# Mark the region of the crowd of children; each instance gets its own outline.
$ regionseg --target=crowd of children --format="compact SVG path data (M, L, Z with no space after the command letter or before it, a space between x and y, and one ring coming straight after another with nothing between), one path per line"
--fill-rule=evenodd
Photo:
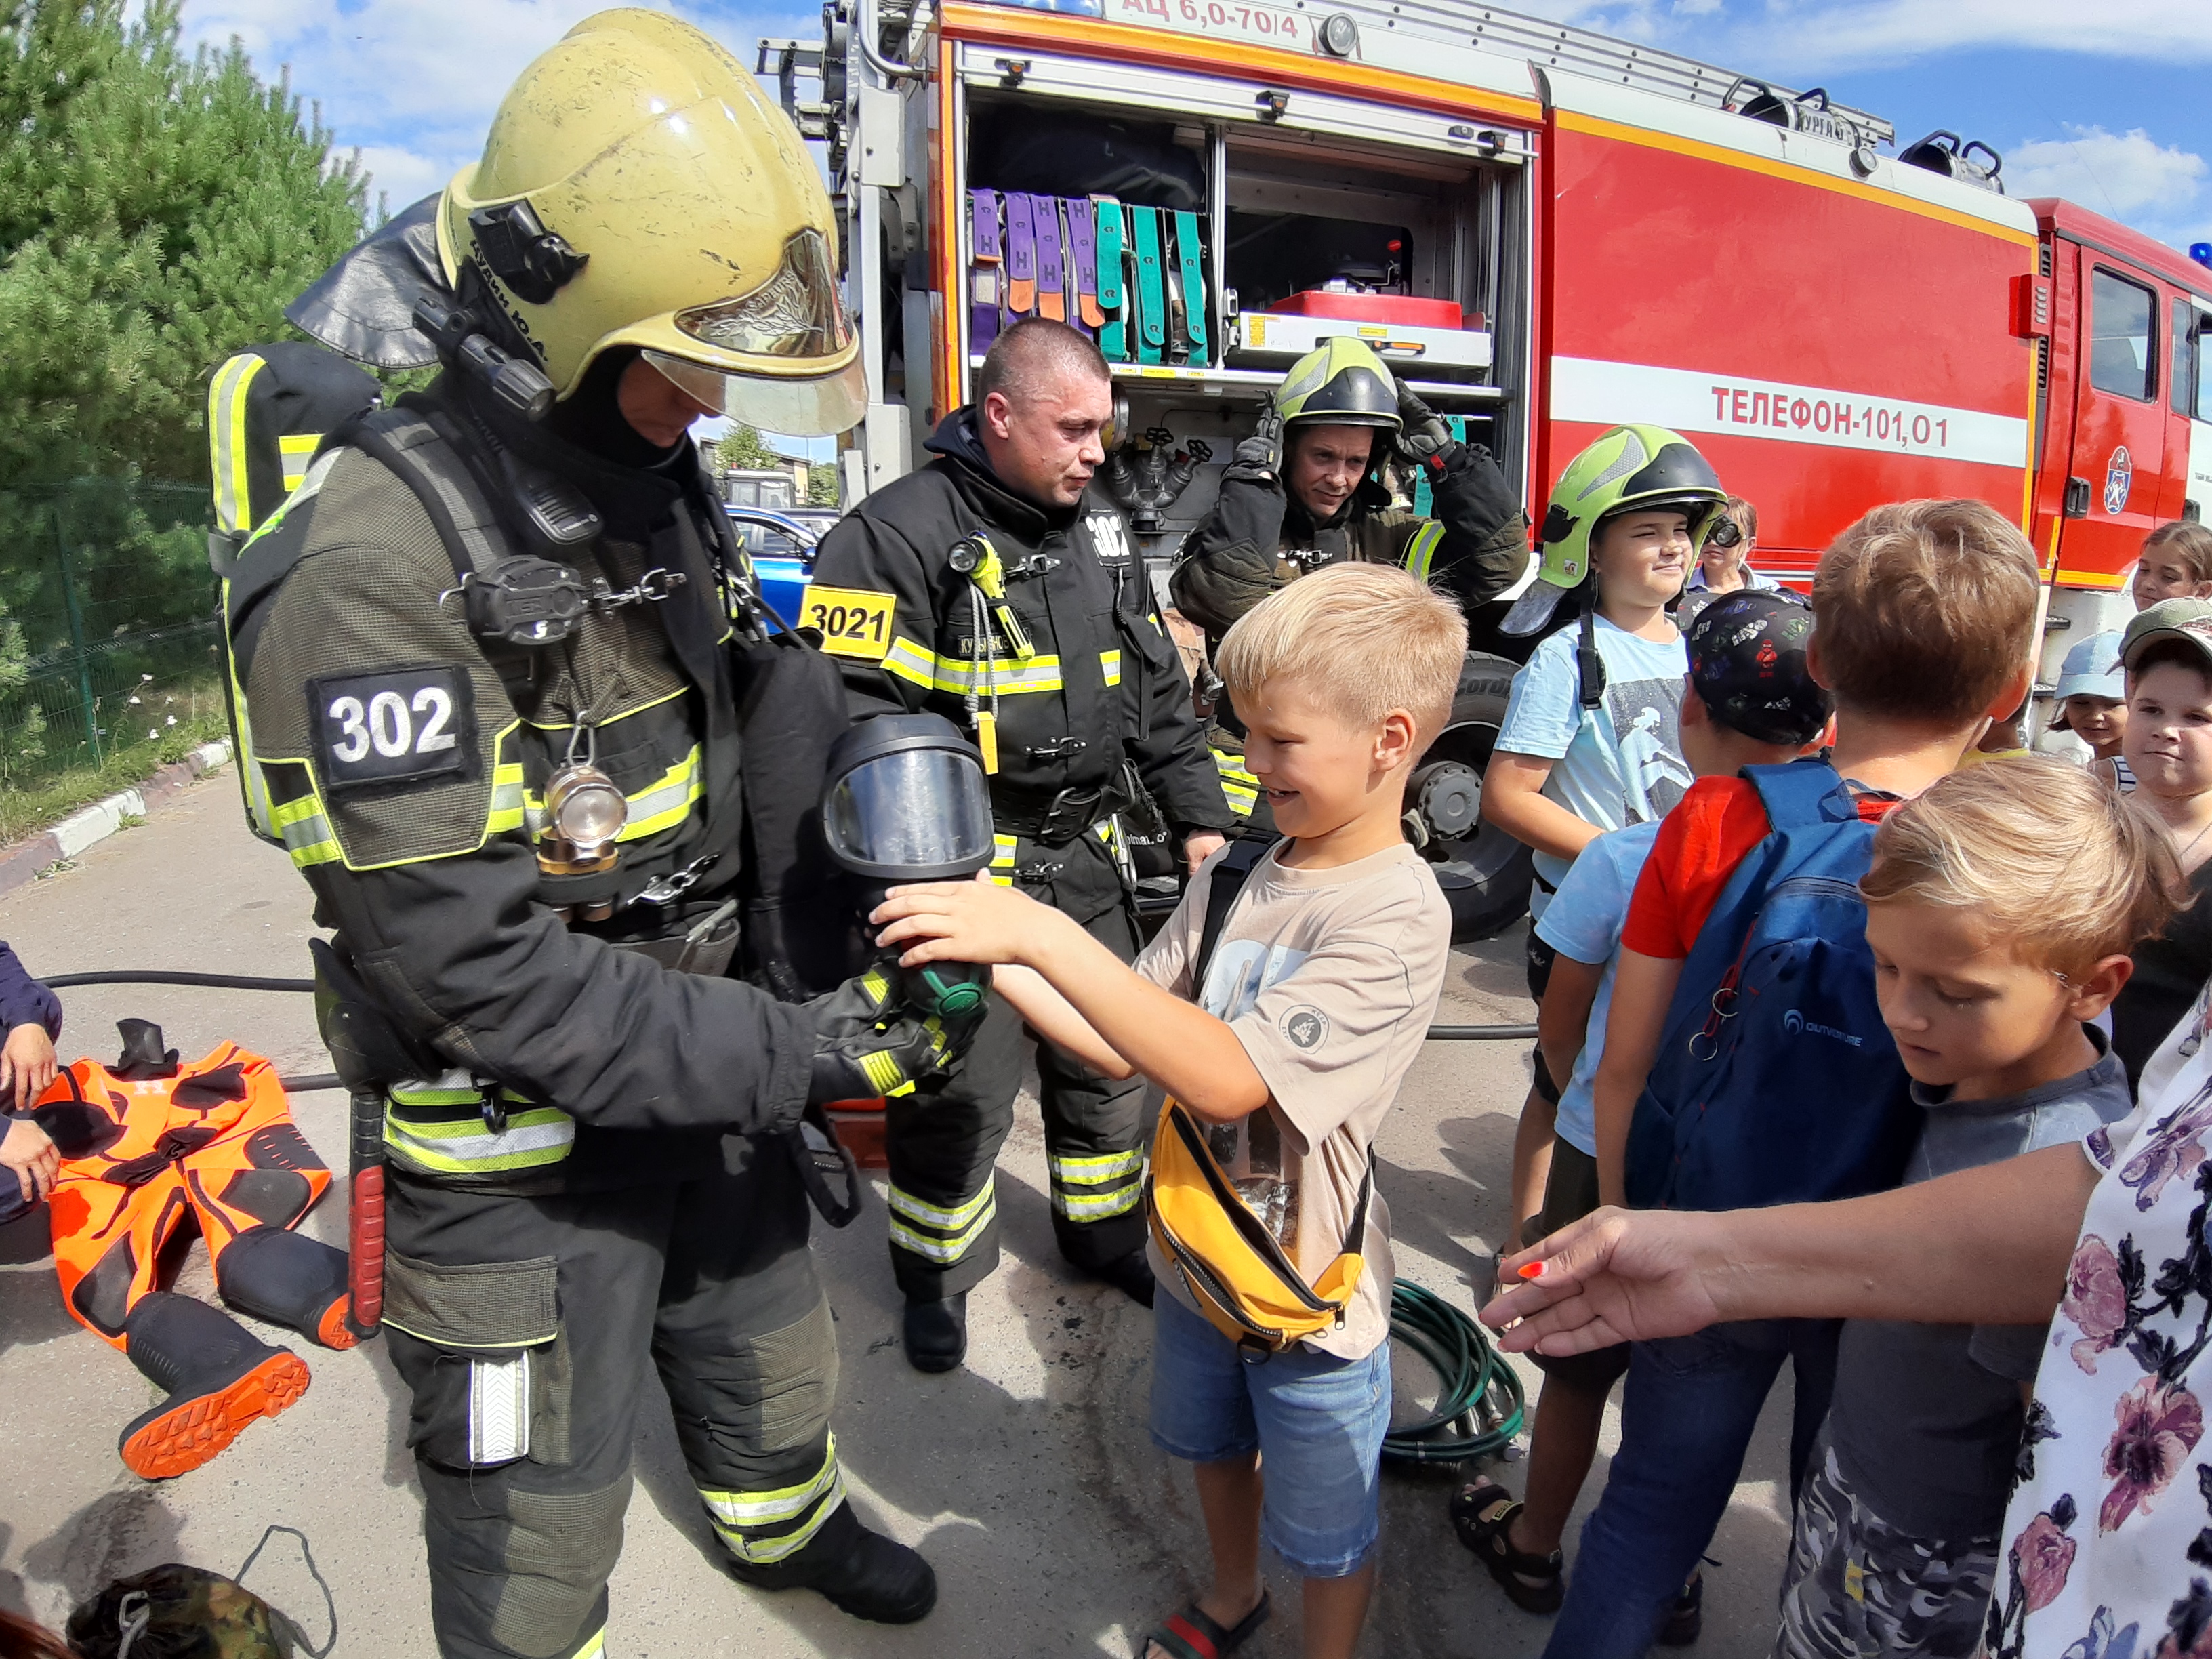
M1871 511L1822 555L1808 602L1749 568L1758 518L1678 434L1633 425L1612 429L1569 465L1554 489L1538 576L1504 625L1541 638L1516 680L1484 787L1483 812L1535 854L1527 972L1540 1033L1512 1161L1512 1249L1560 1231L1605 1205L1713 1211L1877 1193L2081 1139L2129 1115L2139 1071L2212 972L2212 532L2169 525L2144 544L2133 623L2067 653L2054 725L2087 746L2083 764L2027 753L2006 727L2028 704L2040 590L2038 558L2014 526L1978 501L1905 501ZM1371 1149L1437 1005L1449 954L1450 911L1400 822L1406 780L1449 716L1467 641L1459 608L1404 571L1353 562L1291 582L1231 629L1216 659L1281 839L1235 842L1207 860L1162 933L1131 967L1019 890L982 881L895 888L872 919L904 961L994 963L999 989L1039 1034L1111 1077L1143 1073L1164 1090L1148 1187L1156 1304L1150 1428L1156 1445L1192 1465L1212 1559L1203 1592L1147 1633L1146 1659L1224 1659L1269 1620L1261 1540L1300 1576L1307 1659L1353 1655L1374 1586L1381 1447L1390 1414L1390 1218ZM1777 1659L1975 1653L2002 1568L1998 1534L2047 1334L2044 1327L1778 1317L1548 1357L1520 1495L1478 1474L1449 1502L1454 1530L1513 1603L1555 1618L1548 1659L1623 1659L1698 1638L1704 1556L1782 1364L1793 1368L1792 1539L1778 1609ZM19 1110L53 1075L54 1007L0 946L0 1087ZM0 1147L0 1218L36 1200L52 1176L52 1147L21 1117ZM1622 1384L1620 1444L1569 1571L1564 1544L1615 1383Z

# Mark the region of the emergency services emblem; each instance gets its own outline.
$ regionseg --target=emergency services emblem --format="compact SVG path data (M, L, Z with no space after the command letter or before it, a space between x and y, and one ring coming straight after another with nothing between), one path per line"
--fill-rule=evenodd
M2118 515L2125 510L2132 483L2132 460L2128 448L2123 444L2115 447L2109 462L2104 487L2103 503L2107 514Z
M1321 1011L1310 1006L1301 1006L1287 1011L1279 1019L1279 1027L1288 1040L1299 1049L1309 1052L1317 1048L1326 1036L1328 1027L1327 1018Z

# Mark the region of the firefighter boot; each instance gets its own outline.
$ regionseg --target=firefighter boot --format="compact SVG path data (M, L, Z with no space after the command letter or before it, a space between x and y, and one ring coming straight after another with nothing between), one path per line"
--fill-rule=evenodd
M142 1373L168 1392L167 1399L127 1425L118 1444L122 1459L135 1474L149 1480L171 1478L198 1467L222 1451L252 1421L282 1412L301 1396L311 1381L307 1365L289 1350L264 1346L228 1315L194 1298L157 1291L143 1297L126 1321L127 1352Z
M294 1329L331 1349L350 1348L357 1340L349 1324L348 1260L343 1251L278 1227L264 1225L245 1231L228 1246L216 1262L218 1290L225 1303L252 1316Z
M848 1503L842 1503L805 1547L781 1561L763 1566L730 1561L729 1571L744 1583L766 1590L813 1589L850 1616L877 1623L905 1624L919 1621L933 1608L937 1592L933 1571L919 1552L862 1526Z
M965 1291L941 1300L906 1302L902 1336L906 1354L913 1368L927 1373L940 1373L957 1369L963 1360L968 1344L965 1310Z

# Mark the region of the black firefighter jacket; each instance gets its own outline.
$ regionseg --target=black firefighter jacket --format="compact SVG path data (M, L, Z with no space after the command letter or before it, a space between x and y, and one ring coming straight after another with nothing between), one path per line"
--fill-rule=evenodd
M1428 520L1391 507L1384 488L1370 476L1329 523L1317 525L1275 477L1231 465L1224 474L1215 506L1184 540L1170 588L1179 611L1205 629L1213 645L1243 613L1304 571L1346 560L1401 565L1454 595L1469 612L1509 587L1525 571L1529 552L1525 516L1492 458L1477 446L1459 446L1433 489L1435 517Z
M990 781L1004 865L1015 842L1062 844L1115 809L1117 774L1127 761L1169 823L1181 830L1226 828L1233 822L1193 708L1188 679L1159 619L1145 573L1115 509L1091 497L1069 509L1048 511L1011 492L992 473L969 410L962 409L943 421L927 445L938 459L870 495L824 538L814 568L806 613L812 621L823 598L851 593L853 612L890 611L880 638L847 642L841 656L854 717L894 710L939 712L973 738L979 714L994 708L999 773ZM980 530L1000 555L1006 598L1034 653L1024 659L985 607L979 636L973 583L948 562L955 544Z
M780 1131L795 1123L807 1093L814 1034L811 1016L739 980L674 972L592 933L653 929L654 907L628 902L652 876L696 871L696 899L735 886L742 811L729 626L715 564L726 526L688 441L665 469L621 469L535 429L503 434L533 462L576 482L603 514L606 534L575 556L580 568L623 588L654 567L684 576L665 599L590 615L569 646L490 652L464 623L451 557L420 501L392 471L356 448L330 451L246 551L227 588L230 631L252 719L252 751L243 768L316 896L316 923L331 928L386 1015L453 1066L498 1083L514 1102L510 1137L533 1125L542 1143L575 1134L562 1156L465 1183L506 1190L580 1189L676 1176L718 1163L722 1135ZM593 757L631 799L620 863L605 878L542 876L530 830L548 774L566 752L583 704L599 731ZM606 930L569 927L553 906L599 897L600 886L619 908ZM459 416L457 389L447 376L430 397Z

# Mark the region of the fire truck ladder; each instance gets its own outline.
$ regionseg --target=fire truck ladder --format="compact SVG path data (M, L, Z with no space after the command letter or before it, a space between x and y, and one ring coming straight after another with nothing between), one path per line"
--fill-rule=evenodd
M1878 145L1894 143L1894 124L1862 110L1808 100L1808 94L1665 51L1615 39L1594 31L1491 7L1451 3L1451 0L1299 0L1297 9L1346 13L1364 29L1409 32L1448 41L1465 40L1476 48L1544 68L1554 68L1735 113L1765 94L1783 106L1802 106L1810 113L1831 115L1863 142ZM1785 107L1778 124L1819 131L1820 125L1790 122Z

